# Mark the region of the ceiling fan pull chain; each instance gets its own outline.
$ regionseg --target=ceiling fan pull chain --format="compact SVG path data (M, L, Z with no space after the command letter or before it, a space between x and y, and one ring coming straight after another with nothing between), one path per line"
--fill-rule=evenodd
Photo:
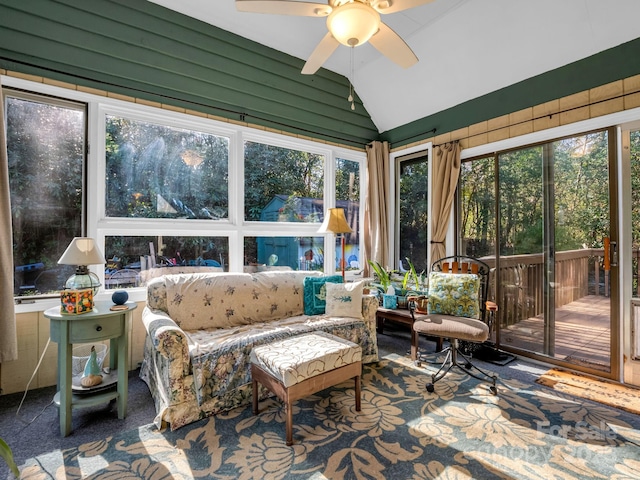
M353 82L354 72L354 50L355 46L352 46L350 53L350 64L349 87L349 95L347 99L351 104L351 110L355 110Z

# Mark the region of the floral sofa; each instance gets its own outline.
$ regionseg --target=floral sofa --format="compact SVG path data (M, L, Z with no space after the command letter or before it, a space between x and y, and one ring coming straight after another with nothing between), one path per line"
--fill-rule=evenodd
M375 315L378 303L376 297L367 295L353 293L353 309L344 313L339 305L326 304L328 314L319 312L316 304L309 313L310 305L320 297L318 287L325 281L335 281L314 272L290 271L286 272L235 273L203 273L168 275L154 279L147 285L147 303L141 317L147 332L140 375L150 388L155 404L157 415L154 422L160 429L168 423L172 430L204 417L251 403L250 352L255 346L314 331L326 332L359 344L363 352L363 364L378 361ZM336 297L341 303L352 298L344 294ZM345 284L342 288L355 288L356 284Z

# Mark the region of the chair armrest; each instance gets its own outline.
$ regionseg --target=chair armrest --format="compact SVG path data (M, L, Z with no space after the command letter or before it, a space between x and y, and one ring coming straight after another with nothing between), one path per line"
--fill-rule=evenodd
M497 312L498 310L498 305L495 303L491 301L486 301L486 310L492 312Z

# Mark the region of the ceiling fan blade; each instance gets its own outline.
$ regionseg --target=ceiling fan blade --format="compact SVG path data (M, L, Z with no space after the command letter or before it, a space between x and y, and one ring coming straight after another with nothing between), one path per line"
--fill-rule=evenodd
M288 0L235 0L236 10L244 12L274 14L302 16L323 17L327 16L332 11L332 7L327 4L321 3L303 2Z
M405 10L419 6L425 4L432 2L434 0L381 0L372 6L373 8L382 14L386 14L399 12Z
M418 59L411 49L406 43L398 34L385 24L381 22L379 27L379 31L370 38L369 42L379 51L388 58L403 68L407 68L418 62Z
M329 32L325 36L316 47L305 64L301 73L308 75L314 74L334 52L340 44Z

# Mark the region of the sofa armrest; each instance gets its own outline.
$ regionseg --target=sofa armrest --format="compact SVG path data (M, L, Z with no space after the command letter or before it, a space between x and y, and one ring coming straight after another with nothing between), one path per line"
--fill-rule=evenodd
M189 374L189 369L190 361L188 339L187 334L171 319L167 313L160 310L153 310L145 306L142 316L142 320L152 344L154 348L158 353L168 364L165 371L170 372L170 376L182 377Z
M370 323L375 327L376 319L376 314L379 304L378 297L374 295L365 294L362 298L362 312L365 322Z
M376 313L379 306L378 296L365 294L362 300L362 309L363 319L368 331L369 331L370 337L374 345L374 354L368 358L362 360L367 363L378 361L377 333L376 326Z

